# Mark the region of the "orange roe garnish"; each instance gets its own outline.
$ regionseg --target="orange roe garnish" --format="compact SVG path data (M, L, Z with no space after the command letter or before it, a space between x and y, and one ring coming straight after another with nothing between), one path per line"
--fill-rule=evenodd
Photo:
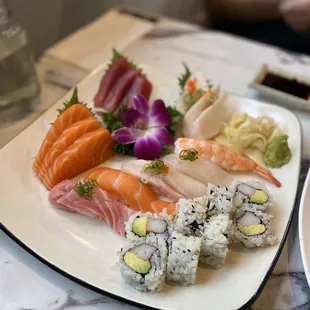
M192 78L194 79L189 80L187 84L187 91L188 93L193 95L196 91L197 78Z

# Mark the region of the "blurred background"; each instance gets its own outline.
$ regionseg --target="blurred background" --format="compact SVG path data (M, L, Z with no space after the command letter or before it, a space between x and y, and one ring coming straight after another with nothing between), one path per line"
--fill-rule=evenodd
M14 18L20 22L28 34L30 46L37 60L41 56L45 49L52 45L77 29L87 24L113 7L118 6L134 7L154 13L176 18L195 23L202 23L206 20L203 8L203 0L158 0L154 1L138 0L91 0L87 1L83 0L54 0L50 1L34 0L10 0L5 2ZM24 9L27 5L27 10Z

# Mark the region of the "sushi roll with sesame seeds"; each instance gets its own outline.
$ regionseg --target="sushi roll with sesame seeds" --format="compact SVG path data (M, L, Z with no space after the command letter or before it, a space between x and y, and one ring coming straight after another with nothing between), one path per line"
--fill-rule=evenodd
M273 198L272 196L263 183L257 181L253 181L245 182L236 181L232 183L233 201L233 205L238 208L242 204L247 204L255 210L260 210L266 212L270 211L270 210L273 205Z
M204 224L206 220L206 207L199 204L190 199L181 198L177 203L177 212L174 223L173 227L176 232L189 236L194 235L200 235L199 231L202 229Z
M157 236L167 241L169 236L169 232L171 229L171 221L172 217L164 213L159 215L148 212L147 213L137 212L130 217L125 226L126 233L126 237L129 241L136 242L142 239L142 240L150 236Z
M229 241L228 237L232 221L230 219L228 214L222 214L215 216L213 216L207 220L204 226L204 230L201 234L202 243L201 248L200 262L211 266L217 269L222 268L225 263L228 250L228 245Z
M277 238L271 234L271 223L272 215L263 212L258 210L254 210L252 206L242 204L235 213L232 227L231 236L232 241L238 243L242 242L246 247L261 247L267 245L272 245L277 242Z
M221 214L231 214L233 211L233 195L231 191L228 187L219 186L209 183L208 186L208 195L197 198L194 199L195 202L199 203L207 208L207 212L209 216Z
M166 242L162 239L151 236L149 237L121 250L119 258L120 270L122 276L126 283L140 291L156 291L158 292L162 290L165 284L167 259L167 249Z
M171 243L169 248L169 252L167 266L167 280L175 281L180 282L184 285L189 285L195 283L197 270L199 259L201 244L201 240L199 237L191 236L187 236L174 232L172 233L171 239Z

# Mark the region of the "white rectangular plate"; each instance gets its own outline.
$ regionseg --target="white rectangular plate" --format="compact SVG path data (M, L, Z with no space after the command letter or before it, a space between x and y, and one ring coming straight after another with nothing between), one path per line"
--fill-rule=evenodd
M161 293L139 293L124 283L116 266L118 252L122 245L123 239L110 230L104 222L76 214L72 214L52 207L47 200L48 192L32 172L32 163L45 135L46 129L46 121L53 121L56 116L56 109L62 105L63 100L57 103L35 122L0 151L0 182L1 186L0 205L0 217L2 229L29 251L50 266L76 281L93 289L142 306L144 309L148 307L169 310L193 309L193 304L198 309L205 308L227 310L238 309L251 304L264 286L281 251L291 219L298 184L301 150L301 133L298 120L292 113L285 109L251 100L232 96L226 106L231 110L248 112L252 116L268 115L274 118L282 128L286 130L290 138L289 142L293 157L289 164L271 172L282 182L282 187L278 189L268 184L269 189L274 195L276 204L272 212L275 216L274 231L280 242L275 246L256 249L248 249L242 246L231 246L226 265L220 270L214 270L203 266L199 267L196 284L189 287L170 285ZM152 97L169 97L167 85L172 85L176 80L154 69L145 66L145 71L155 87ZM80 100L91 104L104 69L102 66L78 85ZM118 167L117 156L106 164ZM244 180L254 177L249 175L235 175ZM69 99L70 93L63 99Z

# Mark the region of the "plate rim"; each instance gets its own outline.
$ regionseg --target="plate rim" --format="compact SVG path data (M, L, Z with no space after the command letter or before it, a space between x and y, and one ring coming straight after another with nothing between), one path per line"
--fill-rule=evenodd
M237 95L230 93L230 95L236 98L245 99L253 101L257 104L262 104L260 103L271 105L279 109L284 110L292 115L297 120L300 134L300 150L299 148L300 156L299 161L298 182L293 204L283 236L279 245L278 250L271 263L268 270L254 295L243 305L235 310L245 310L254 304L260 295L268 281L281 254L288 236L289 231L291 227L293 217L297 209L297 198L300 191L299 186L302 158L302 147L303 143L302 138L301 124L299 119L296 115L296 113L282 106L280 107L276 105L255 99ZM142 309L153 310L162 310L162 308L156 308L122 297L104 290L85 281L67 272L41 256L29 247L18 237L13 233L0 221L0 230L4 232L11 239L27 252L39 261L56 272L70 280L80 285L97 293L102 294L116 300ZM66 97L77 87L87 79L96 74L105 67L106 63L104 63L89 74L73 88L69 90L65 95L60 98L51 105L32 122L3 146L0 151L7 146L12 141L34 123L38 121L46 113Z
M308 190L308 188L310 185L310 167L309 167L303 188L300 203L300 207L298 219L298 227L299 239L301 255L303 265L308 285L310 286L310 265L309 268L306 262L306 254L305 245L303 239L303 220L302 220L304 213L305 205L305 201Z

